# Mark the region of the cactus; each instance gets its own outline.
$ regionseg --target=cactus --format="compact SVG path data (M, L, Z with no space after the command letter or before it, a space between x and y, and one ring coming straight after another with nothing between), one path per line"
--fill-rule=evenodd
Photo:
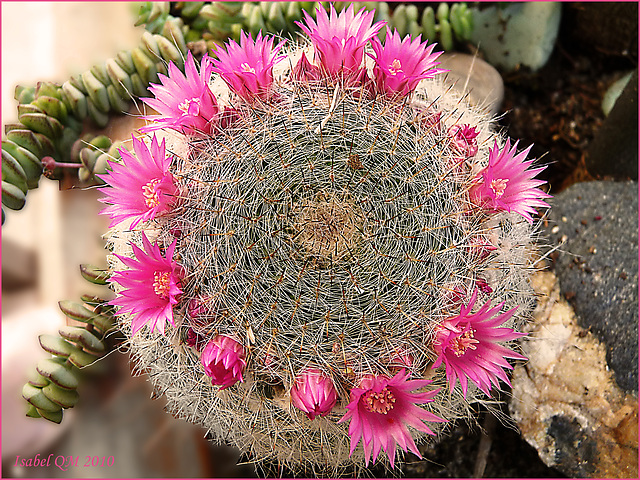
M141 5L136 25L144 24L148 32L143 35L141 45L130 51L123 51L103 64L94 65L90 70L73 77L61 86L42 82L36 88L17 86L15 98L19 103L19 122L6 127L6 137L2 144L2 205L13 210L19 210L25 206L28 189L36 188L43 170L42 157L48 157L50 167L46 173L50 178L60 178L64 168L77 168L80 181L85 184L97 181L92 166L80 165L79 156L70 155L70 147L80 136L83 120L88 116L97 127L106 127L110 114L127 112L134 97L147 97L149 83L158 81L157 73L166 73L166 63L172 62L181 67L188 43L205 39L208 49L230 37L238 40L241 29L256 35L260 30L287 35L299 31L295 22L301 20L303 7L314 16L317 5L327 6L328 2L179 2L173 4L174 16L169 2L146 2ZM433 41L438 38L446 51L453 48L453 35L460 41L469 40L472 28L471 16L466 4L441 4L436 17L431 7L426 7L419 23L417 9L414 5L400 5L390 14L388 5L383 2L354 2L357 8L377 9L376 20L385 20L402 34L422 35ZM106 157L98 165L105 165ZM2 223L5 217L3 208Z
M105 337L114 327L113 309L107 305L105 300L91 296L83 296L83 302L87 306L70 301L59 301L60 310L69 318L87 325L83 327L65 326L60 328L57 335L39 335L40 346L53 356L40 361L22 390L22 396L29 404L27 416L35 418L43 418L59 424L63 418L63 411L76 405L79 399L77 389L80 382L80 370L89 366L109 351L113 346L113 340L108 343ZM81 274L86 280L98 285L106 285L110 272L92 266L82 265Z
M528 318L534 302L528 276L534 267L535 209L547 207L533 163L497 131L491 119L442 82L432 45L388 35L384 44L375 36L382 26L371 14L348 9L339 15L354 37L333 30L326 11L319 9L304 27L315 48L290 46L242 34L239 45L229 41L225 55L202 59L199 75L190 56L183 77L178 71L154 90L159 113L144 130L154 135L149 145L134 139L135 157L128 153L103 180L112 228L108 235L119 326L129 339L132 356L140 371L148 372L157 394L166 396L170 413L205 427L215 441L231 443L257 462L269 460L326 475L379 460L384 450L393 469L396 449L418 453L416 445L446 432L446 421L471 418L471 403L484 401L511 367L505 358L522 358L512 341L522 335L516 331ZM169 148L152 132L173 129Z

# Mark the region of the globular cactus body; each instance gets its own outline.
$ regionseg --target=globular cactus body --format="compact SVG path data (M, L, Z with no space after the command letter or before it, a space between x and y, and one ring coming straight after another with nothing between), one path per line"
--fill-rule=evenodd
M174 128L171 162L166 162L164 143L136 153L145 158L153 151L160 170L153 179L119 167L103 177L113 226L108 238L115 254L111 259L122 327L130 336L131 351L140 369L146 372L174 415L205 426L215 439L235 445L256 460L270 459L332 472L344 466L367 464L384 450L393 466L397 445L418 453L415 445L442 431L447 420L469 417L469 405L506 378L507 358L523 358L509 348L532 305L528 276L531 266L533 222L520 207L544 206L544 195L522 155L495 155L503 141L490 120L439 80L431 48L417 42L409 53L388 36L383 52L366 46L382 26L369 14L348 9L336 20L351 26L336 34L324 10L304 19L316 53L292 48L283 59L254 49L272 50L273 43L243 39L252 45L213 61L215 75L210 86L187 65L187 77L153 88L166 119L153 118L146 131ZM351 62L341 72L327 52L337 52ZM229 69L253 88L222 81ZM212 92L220 101L207 112L199 108ZM170 194L154 188L170 177L176 186ZM194 126L209 118L209 126L199 133L186 125L191 115ZM204 57L201 71L209 71L211 59ZM154 207L172 205L156 215ZM313 385L304 375L316 374ZM494 177L509 170L510 178Z

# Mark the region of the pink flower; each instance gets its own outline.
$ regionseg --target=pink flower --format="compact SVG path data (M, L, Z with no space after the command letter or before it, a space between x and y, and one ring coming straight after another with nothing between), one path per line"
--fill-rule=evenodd
M432 368L438 368L444 361L446 368L446 376L452 392L457 378L466 397L468 379L489 396L492 384L498 386L498 378L510 384L503 368L512 369L506 358L525 359L527 358L497 343L512 340L525 335L510 328L500 326L512 316L516 308L500 314L503 303L493 308L489 307L489 301L476 312L471 314L479 292L475 290L467 306L462 305L459 314L444 321L436 330L433 346L438 356Z
M297 376L291 389L291 403L297 408L306 413L309 419L313 420L317 415L324 416L330 412L337 402L337 392L331 379L326 376L318 369L310 369Z
M133 219L131 229L135 228L140 222L149 221L170 211L178 196L178 190L169 168L173 157L166 155L164 138L159 145L154 134L150 148L141 140L134 137L132 141L135 155L125 149L119 150L123 163L108 161L112 172L98 176L108 184L98 190L107 195L99 199L102 203L110 204L99 213L110 216L111 220L110 227L129 219Z
M487 210L516 212L523 216L529 223L534 223L531 214L537 213L534 207L546 207L550 206L542 199L552 197L537 187L545 183L545 181L533 178L547 167L541 167L529 169L534 160L524 161L532 146L516 155L517 141L512 148L508 139L504 148L500 150L496 141L490 153L489 164L478 175L477 182L470 190L470 199L477 205Z
M126 266L128 270L118 271L113 274L110 281L119 283L124 288L110 304L121 307L118 314L129 313L134 316L132 323L132 330L134 335L145 325L150 324L152 333L156 327L164 335L166 321L175 326L173 318L173 307L178 301L178 297L182 292L180 283L181 269L176 262L172 260L177 240L172 243L166 250L164 258L157 243L152 246L144 233L142 233L143 250L132 244L135 259L127 257L116 255Z
M362 438L365 460L367 467L371 456L375 462L381 449L387 453L392 467L394 463L396 447L398 445L406 452L408 448L420 458L420 454L407 427L410 426L431 435L435 435L423 422L444 422L445 420L417 406L431 402L439 390L411 393L417 389L421 389L431 382L427 380L407 380L408 376L404 369L390 379L384 376L366 376L361 381L359 387L351 389L350 402L347 406L347 412L338 422L351 420L348 431L351 441L350 455Z
M467 124L463 125L454 125L448 129L448 134L451 139L452 144L455 150L459 152L463 156L463 160L475 156L478 151L477 139L476 138L479 132L475 128Z
M204 349L201 355L201 362L204 366L205 372L211 378L214 385L219 385L221 390L232 386L239 381L244 382L242 374L246 365L246 355L243 346L239 343L231 338L224 335L217 335L214 339L209 342Z
M493 292L493 289L486 280L480 277L476 277L474 280L476 286L482 293L489 294Z
M365 72L362 66L365 46L370 40L386 22L378 22L372 25L375 11L367 12L364 7L355 15L352 4L338 15L334 7L330 4L330 15L322 7L318 7L315 21L308 13L304 12L306 25L300 22L295 22L311 39L315 49L315 59L325 74L333 78L343 78L351 83Z
M232 40L226 45L226 51L220 49L214 50L219 59L213 60L214 67L213 71L219 73L231 90L248 102L253 102L255 96L265 101L270 99L273 80L273 66L285 58L284 55L276 56L286 41L280 42L274 49L273 44L273 37L267 39L262 37L261 31L257 36L254 43L251 36L241 32L240 45Z
M194 59L189 51L185 66L185 75L181 72L175 64L169 63L169 77L159 74L162 85L152 84L149 88L156 98L142 100L160 114L142 117L155 123L140 128L140 131L145 132L166 128L172 128L185 134L194 135L208 134L212 133L217 124L218 108L216 99L208 85L212 72L213 66L210 58L206 55L202 58L200 73L196 70Z
M440 63L435 61L442 52L432 53L436 44L427 45L427 41L421 43L421 35L412 41L409 34L402 41L396 29L392 36L389 29L387 29L384 47L377 37L372 39L372 46L376 56L368 54L377 63L372 70L377 91L389 97L403 97L414 91L420 80L448 71L434 67Z

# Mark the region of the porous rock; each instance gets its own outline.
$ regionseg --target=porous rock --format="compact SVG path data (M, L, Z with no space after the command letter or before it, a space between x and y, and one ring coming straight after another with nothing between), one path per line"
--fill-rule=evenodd
M620 389L607 366L604 345L592 334L578 325L572 308L562 297L557 279L552 272L540 272L533 277L532 283L540 296L527 341L523 342L523 349L530 361L515 368L512 381L513 389L510 410L524 438L537 449L541 458L548 466L556 468L570 477L613 478L638 478L638 404L637 395Z

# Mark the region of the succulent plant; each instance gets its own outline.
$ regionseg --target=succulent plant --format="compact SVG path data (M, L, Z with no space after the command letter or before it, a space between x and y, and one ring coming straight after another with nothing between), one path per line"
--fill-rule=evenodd
M137 25L144 24L147 30L154 33L159 33L167 19L179 18L185 26L184 34L187 41L205 40L211 45L217 42L223 42L230 38L239 41L241 30L252 34L254 38L260 31L279 34L283 36L293 35L299 31L296 21L301 21L304 10L314 17L318 5L328 9L329 2L215 2L145 2L140 9ZM469 40L473 29L472 13L465 3L440 3L435 11L431 6L426 6L421 12L415 4L398 4L392 10L387 2L335 2L335 9L345 8L352 4L357 11L363 7L375 11L376 20L389 22L390 26L397 29L401 36L421 34L433 41L438 40L445 50L452 50L456 44Z
M64 409L72 408L78 402L79 396L77 391L80 381L80 369L88 367L111 350L115 342L113 338L109 340L105 337L115 329L114 313L113 307L106 305L106 300L91 295L83 295L82 304L67 300L59 302L60 309L69 318L86 325L83 326L64 326L59 329L58 336L46 334L38 336L41 347L53 356L41 360L30 374L28 382L23 386L22 395L29 405L27 416L35 418L44 418L55 423L62 422ZM97 285L106 285L110 275L110 271L89 265L82 265L80 269L82 276L88 281Z
M2 206L17 211L24 207L28 190L36 188L43 173L52 178L60 178L64 168L72 168L76 170L80 182L86 185L96 181L96 174L104 173L107 159L119 157L117 151L120 144L103 135L82 134L84 120L90 118L93 125L101 128L106 126L112 113L121 114L129 111L135 98L149 96L148 84L158 80L158 73L167 73L166 67L169 62L182 68L187 50L179 19L166 19L159 34L144 33L140 45L132 50L126 50L59 85L51 82L39 82L36 87L17 86L14 96L18 102L18 123L5 125L5 137L2 142Z
M471 403L483 400L508 379L509 359L523 358L513 344L534 303L528 276L534 267L535 209L547 207L536 167L494 128L493 120L443 83L431 44L388 34L384 44L376 39L385 22L375 22L375 13L350 7L339 14L331 7L299 22L311 45L286 47L262 36L241 35L241 47L231 40L216 58L202 57L199 75L193 58L188 57L185 75L169 66L170 77L152 88L160 116L150 117L148 147L135 138L134 154L122 152L122 162L112 162L102 190L112 226L108 236L119 327L129 336L131 355L140 370L148 373L157 393L165 395L170 413L206 427L214 440L233 444L255 461L270 460L327 474L381 459L384 452L393 468L397 450L418 452L417 445L445 432L448 421L471 416Z
M188 46L201 55L197 42L204 40L209 48L231 37L239 40L242 29L252 32L255 37L260 30L285 35L297 32L296 21L301 19L304 7L315 16L315 8L328 2L151 2L141 4L136 25L145 24L147 30L139 47L125 51L60 85L42 81L35 87L17 86L15 95L18 105L19 121L5 127L6 138L2 141L2 205L13 210L23 209L29 189L37 188L42 173L51 178L60 179L65 168L77 169L79 181L85 185L96 181L96 174L103 173L108 157L114 155L114 149L106 150L110 145L97 152L91 136L82 135L84 119L88 117L99 127L106 127L110 113L127 113L134 98L148 96L148 84L158 80L158 73L165 73L168 61L181 68ZM376 19L388 21L403 35L421 33L434 41L437 35L446 50L453 48L453 40L468 40L473 27L471 14L465 3L449 5L441 2L436 15L431 7L425 7L419 23L417 6L401 4L390 14L388 4L381 2L355 2L354 5L377 9ZM2 224L6 216L2 208ZM80 156L80 149L87 150Z

